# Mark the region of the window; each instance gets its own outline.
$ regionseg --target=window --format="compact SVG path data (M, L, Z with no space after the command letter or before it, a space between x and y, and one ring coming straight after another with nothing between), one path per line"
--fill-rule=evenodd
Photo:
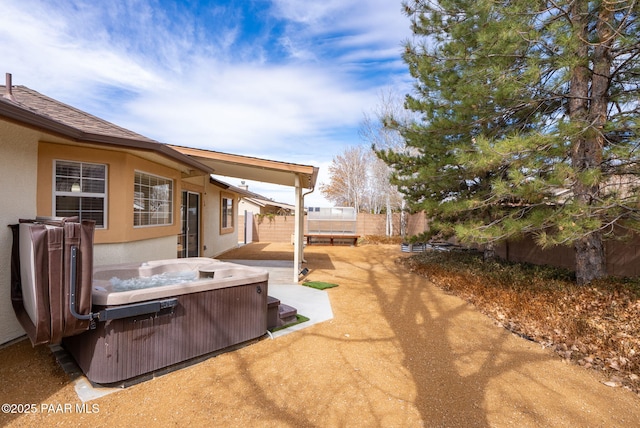
M97 164L67 161L55 161L55 168L53 210L56 216L64 217L77 216L82 220L95 220L97 228L106 228L106 190L107 186L106 177L107 167L103 164Z
M134 184L134 200L133 204L134 212L134 227L146 226L165 225L172 225L173 203L173 180L137 171L136 170Z
M234 210L233 197L223 196L221 198L221 229L232 229L234 226Z

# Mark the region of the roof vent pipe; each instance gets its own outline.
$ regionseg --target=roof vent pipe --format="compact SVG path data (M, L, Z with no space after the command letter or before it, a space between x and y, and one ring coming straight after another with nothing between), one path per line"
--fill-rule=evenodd
M5 94L2 96L5 98L15 102L16 100L12 92L12 77L11 73L6 73L6 79Z

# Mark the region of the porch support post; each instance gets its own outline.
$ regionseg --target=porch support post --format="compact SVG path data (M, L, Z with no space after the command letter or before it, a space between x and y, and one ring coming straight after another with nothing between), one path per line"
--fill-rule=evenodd
M303 233L303 208L302 204L303 200L300 176L296 173L295 178L295 216L294 239L294 263L293 282L297 284L299 280L299 272L301 271L302 259Z

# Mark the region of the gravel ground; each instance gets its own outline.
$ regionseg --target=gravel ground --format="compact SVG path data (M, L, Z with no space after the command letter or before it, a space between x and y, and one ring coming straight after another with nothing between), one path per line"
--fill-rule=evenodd
M272 340L267 339L84 404L77 397L70 379L58 366L47 347L32 348L27 340L0 349L0 403L29 405L30 413L0 413L0 426L89 426L93 427L172 426L281 426L302 427L374 426L395 427L552 426L627 427L640 425L640 401L628 390L608 387L593 372L565 363L553 353L500 328L466 302L440 290L424 279L406 271L393 260L404 255L398 246L368 245L356 247L311 246L304 250L310 272L307 279L337 283L339 287L328 290L335 319ZM254 243L223 255L231 259L292 259L292 245Z

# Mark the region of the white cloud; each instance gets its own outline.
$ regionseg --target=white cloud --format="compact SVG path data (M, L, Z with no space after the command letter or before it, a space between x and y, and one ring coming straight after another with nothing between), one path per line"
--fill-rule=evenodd
M298 57L310 56L318 47L320 41L322 47L347 50L351 58L371 56L386 59L398 57L401 52L401 42L410 37L409 19L401 13L401 2L382 0L340 0L311 3L297 0L274 0L274 14L291 21L290 31L294 33L295 37L288 37L289 47ZM349 57L339 59L348 61ZM303 55L305 51L310 53Z
M144 134L176 144L193 145L224 151L230 147L245 152L257 146L280 147L293 141L321 138L323 132L331 128L351 126L361 120L363 102L375 102L375 94L347 87L338 76L333 76L324 70L301 66L287 67L282 66L253 68L245 65L227 65L215 63L200 64L197 73L185 75L181 81L167 82L155 90L146 91L125 105L126 115L118 119ZM159 129L164 135L155 135Z
M349 7L349 1L335 0L327 0L320 2L313 2L293 0L273 0L274 13L288 20L305 24L310 25L318 24L324 21L328 16L332 16L341 11Z
M19 7L15 4L3 4L3 14L10 17L0 28L0 55L7 70L15 75L17 84L24 84L54 97L64 97L67 101L92 96L95 86L111 85L131 90L143 90L157 85L159 80L155 72L139 63L136 58L110 44L100 34L101 28L97 25L94 39L76 37L84 31L73 24L77 22L90 26L95 18L90 12L62 10L55 7L45 7L37 2L26 2Z

